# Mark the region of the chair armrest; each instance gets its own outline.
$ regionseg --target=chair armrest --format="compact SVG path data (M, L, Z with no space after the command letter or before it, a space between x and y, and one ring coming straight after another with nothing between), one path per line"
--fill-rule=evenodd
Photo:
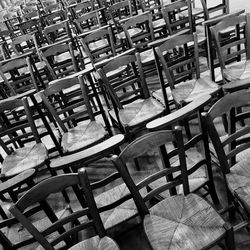
M57 170L69 168L69 167L78 169L79 168L83 167L83 166L102 158L113 152L113 150L120 146L124 143L125 139L124 135L120 134L111 137L106 140L105 141L86 149L76 153L65 156L63 156L52 161L51 162L50 166L53 170ZM80 167L79 163L81 163Z
M170 125L177 121L184 120L182 119L186 118L203 107L210 103L212 97L210 95L206 95L196 99L183 107L167 115L154 120L154 121L149 122L146 126L148 130L153 131L164 129Z
M234 92L239 90L244 89L250 88L250 78L245 78L247 79L238 80L228 83L224 85L223 86L223 90L226 92L230 92L228 93Z

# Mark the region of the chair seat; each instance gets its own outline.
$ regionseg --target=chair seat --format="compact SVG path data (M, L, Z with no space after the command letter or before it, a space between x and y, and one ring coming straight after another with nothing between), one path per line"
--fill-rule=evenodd
M60 54L54 57L55 62L57 63L61 63L67 60L71 60L71 57L70 52L67 51L67 52ZM80 55L79 52L74 50L74 57L76 57Z
M152 96L163 104L165 104L164 97L162 91L162 89L158 89L158 90L152 92ZM167 87L166 90L168 101L172 101L173 100L172 93L170 87Z
M224 77L229 81L232 81L245 79L250 77L250 71L249 69L250 65L250 61L248 60L241 60L243 61L233 63L228 65L226 65L226 69L223 70Z
M160 28L167 25L166 24L166 23L164 19L162 18L157 20L156 20L152 22L154 30L155 29Z
M80 124L75 127L71 129L62 136L62 140L61 144L65 153L72 153L78 150L82 149L100 141L106 137L108 133L107 132L103 126L99 123L95 121L92 121L87 124Z
M128 32L131 38L141 33L143 31L139 28L130 28L132 29L128 29ZM125 32L121 32L117 35L119 39L126 39Z
M155 60L155 58L154 54L153 49L149 49L149 50L144 51L140 53L141 60L142 64L145 64L151 62Z
M124 108L120 110L119 111L119 115L120 121L123 125L127 125L131 127L139 125L139 124L147 122L158 116L165 111L165 109L162 104L153 98L149 97L151 98L136 101L124 106ZM110 110L110 115L115 118L116 117L114 111L115 110Z
M44 164L48 157L48 153L46 148L44 144L40 143L38 143L32 146L20 148L16 150L11 154L6 156L2 164L2 174L6 176L6 177L10 177L18 174L28 169L34 168L38 168Z
M191 101L204 95L210 94L210 95L215 93L219 90L219 86L208 78L200 78L198 79L193 79L185 82L179 83L181 84L176 85L174 90L172 90L172 94L174 98L177 103L180 103L184 101L187 102L191 102Z
M40 62L35 63L35 65L38 71L39 70L44 70L46 67L46 63L44 61L40 61Z
M227 183L229 188L243 203L248 211L250 212L250 201L249 197L250 191L250 177L249 160L250 160L249 156L249 152L248 150L248 154L243 158L236 164L230 169L230 174L229 172L226 176Z
M143 222L145 232L153 249L167 249L190 250L201 249L218 239L225 233L225 229L223 227L224 221L216 211L202 198L194 194L190 194L186 196L180 195L167 198L153 206L150 210L150 214L146 215Z
M110 70L107 74L107 77L115 77L115 76L120 74L127 69L127 66L121 66L116 69L111 71ZM100 78L99 74L95 71L94 70L93 75L94 75L96 79L100 79ZM105 62L105 60L107 61L110 59L108 58L109 59L105 59L101 62Z
M108 46L108 42L107 39L101 39L103 40L99 40L94 42L89 43L89 48L91 51L95 51L95 50L103 48L107 46Z
M115 241L112 239L106 236L102 238L98 237L100 236L96 236L83 241L82 241L70 248L68 249L71 250L81 250L85 249L98 250L119 250L119 248Z

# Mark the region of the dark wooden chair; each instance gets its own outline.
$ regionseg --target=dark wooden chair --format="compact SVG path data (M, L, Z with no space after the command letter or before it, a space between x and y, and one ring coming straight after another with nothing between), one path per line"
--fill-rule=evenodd
M40 93L44 104L55 119L62 133L61 142L61 146L63 150L63 154L71 154L82 150L92 146L106 139L112 135L109 122L97 96L95 90L93 90L93 85L88 84L88 75L82 72L78 77L74 76L56 80L50 83L46 89ZM104 125L95 119L97 115L101 115ZM72 88L79 90L72 95Z
M44 88L43 82L38 73L38 71L31 57L28 57L27 54L23 54L14 58L11 58L0 62L1 67L0 68L0 75L8 89L6 90L6 97L18 94L29 95ZM31 55L34 52L30 52Z
M212 101L212 97L208 95L204 95L204 96L197 98L185 106L167 115L154 120L148 123L146 126L149 131L157 131L174 127L176 125L185 125L186 120L191 118L193 119L193 124L196 124L199 129L194 129L194 127L191 127L191 131L189 135L183 131L185 149L186 163L188 171L189 177L188 176L189 181L190 191L195 192L205 197L210 196L214 204L219 208L220 202L217 195L214 182L212 167L212 162L209 148L207 131L206 131L201 120L201 114L204 110ZM176 193L180 193L180 188Z
M150 12L146 12L132 17L128 20L123 22L121 25L124 31L126 39L124 42L125 42L129 45L126 45L130 48L135 48L136 52L140 53L141 60L145 74L147 74L147 75L151 73L155 70L154 55L153 49L148 47L149 43L154 41L155 39L154 31L152 21L152 16Z
M13 205L9 210L29 232L31 236L30 241L37 241L43 248L48 249L71 249L71 250L87 248L96 249L111 249L118 250L119 248L117 244L110 238L106 236L106 232L104 228L94 200L86 174L85 170L83 170L78 173L62 175L47 179L41 182L32 188ZM69 187L75 186L78 185L83 189L82 199L85 203L85 206L78 205L74 210L68 204L67 211L59 218L52 208L53 200L49 202L49 195L62 191ZM38 203L43 203L49 212L48 220L45 228L41 228L41 225L37 225L24 212L33 205ZM76 245L76 234L82 231L86 233L83 236L83 240ZM72 223L72 227L68 226ZM54 203L54 209L56 207Z
M105 23L103 23L102 20L102 14L100 9L98 9L84 14L79 17L73 21L74 24L76 28L77 33L80 34L88 33L89 31L101 28L103 26L107 24Z
M158 47L155 48L156 60L157 69L161 85L161 90L154 93L154 97L165 103L166 107L169 107L169 112L171 109L171 99L175 101L176 109L186 104L203 95L211 94L215 96L219 92L220 88L218 85L207 77L202 77L200 73L198 43L196 34L179 35L170 37L170 38ZM188 46L191 42L194 46L194 50L190 50ZM163 73L164 71L167 81L167 83L164 79ZM170 88L170 93L166 90Z
M250 29L250 14L245 14L247 15L242 15L225 18L215 25L210 27L212 37L215 41L216 49L220 63L221 70L223 82L225 84L226 84L225 88L227 91L232 92L238 90L242 88L249 88L249 83L250 75L248 69L249 65L250 53L250 43L249 39ZM226 29L232 29L230 34L230 38L224 40L220 32ZM225 83L231 82L228 84Z
M34 122L26 96L22 99L17 99L15 97L1 101L1 132L0 134L1 138L0 142L1 146L7 155L4 159L2 166L1 174L6 178L12 177L28 169L34 168L36 169L40 168L48 163L48 154L47 149L43 143L42 143Z
M110 108L109 113L113 123L119 127L121 131L125 133L128 140L132 140L136 132L144 127L146 123L164 114L165 108L156 100L150 96L143 70L141 60L139 53L129 55L119 54L117 57L111 58L109 62L97 71L100 77L100 83L112 102L108 104ZM118 70L126 65L127 69L121 74L114 74L114 70ZM112 71L113 77L107 75Z
M248 192L249 181L248 169L249 149L249 126L247 123L247 118L249 118L249 109L245 106L248 106L250 94L248 90L241 90L226 95L215 103L208 112L202 115L204 125L209 134L214 149L213 150L214 154L217 158L217 163L221 170L227 187L227 193L229 214L233 219L235 208L239 211L243 221L234 228L237 230L245 226L249 225L249 202L248 198L249 190ZM223 114L226 118L228 127L226 129L222 126L218 126L218 120ZM239 107L243 111L239 113Z
M214 39L212 39L212 35L211 32L210 27L229 17L238 16L244 13L246 11L243 9L239 9L241 10L237 10L230 13L221 14L217 15L219 16L211 17L207 20L203 22L203 26L205 27L205 31L207 39L207 47L208 55L207 53L208 59L208 66L210 70L211 79L214 81L221 82L221 78L220 74L218 74L216 70L220 65L218 58L218 56L216 53L216 47ZM221 31L221 33L224 39L224 41L230 40L230 34L231 32L235 32L233 26L232 29L227 29L223 31Z
M137 139L126 147L119 155L113 157L113 161L119 173L122 177L129 191L127 197L132 196L139 214L143 221L143 226L150 245L152 249L163 249L167 248L176 249L207 249L217 244L224 238L227 249L235 249L233 230L232 226L225 222L222 218L209 203L199 196L190 192L187 167L185 163L185 154L181 129L177 127L172 131L167 130L148 133ZM136 184L133 181L127 169L129 162L135 158L141 157L145 152L149 152L154 148L160 148L161 156L163 167L156 172L147 176ZM174 195L164 199L150 208L151 200L164 192L169 192L179 185L183 185L184 195ZM177 158L179 161L175 167L168 168L171 162L172 152L164 149L167 142L173 142L177 145L178 151ZM163 184L145 193L148 186L152 187L154 183L161 179ZM171 179L175 173L178 173L179 177ZM135 211L131 209L131 214ZM122 217L120 212L119 216Z

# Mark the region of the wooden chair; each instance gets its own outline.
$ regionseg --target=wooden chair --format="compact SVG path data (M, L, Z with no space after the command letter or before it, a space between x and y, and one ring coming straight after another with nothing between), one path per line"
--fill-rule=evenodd
M250 57L249 37L250 31L250 14L245 14L247 15L242 15L225 18L215 25L210 27L213 39L215 40L216 50L219 58L223 81L224 84L229 82L231 82L224 87L230 91L230 92L244 88L245 83L247 89L250 76L248 70L249 61ZM229 29L228 28L232 29L230 36L226 41L221 40L221 30Z
M204 29L200 29L196 26L193 17L194 19L192 12L191 1L189 0L181 0L179 1L174 1L174 2L164 6L162 10L162 13L166 23L167 27L168 34L171 35L181 32L191 33L196 32L197 34L199 46L202 48L206 42L206 38L205 34ZM192 44L189 45L192 46Z
M0 139L1 146L7 155L4 159L2 166L1 174L7 178L14 176L28 169L34 168L37 169L47 164L48 154L47 150L44 144L42 144L33 119L32 114L29 107L28 102L26 96L22 99L11 98L1 101L1 141Z
M244 220L234 227L236 231L241 228L249 225L249 221L248 178L249 180L248 173L249 143L249 126L246 119L249 118L249 109L245 107L248 106L250 94L248 90L241 90L226 95L215 103L208 112L203 114L202 117L205 127L208 132L214 148L214 153L218 160L217 162L223 175L227 189L228 207L224 210L229 209L229 217L234 218L235 209L240 212L240 217ZM218 126L218 117L220 117L224 115L228 122L228 127L225 132L224 126ZM239 113L239 108L243 110Z
M238 16L244 13L245 11L244 9L240 9L227 14L220 15L216 17L212 18L210 18L207 20L203 22L203 27L204 25L207 39L207 47L208 55L207 53L208 59L208 66L210 70L211 79L214 81L218 81L219 82L222 80L220 76L218 77L216 70L216 68L220 67L220 62L219 64L218 56L216 53L216 47L214 39L212 39L212 35L211 32L210 27L229 17ZM227 29L223 31L220 32L222 33L225 42L228 38L230 41L230 35L231 31L234 32L234 29Z
M64 43L60 42L52 44L51 44L45 47L45 46L40 48L40 56L42 60L43 61L44 61L49 71L51 76L51 81L53 78L53 80L61 78L77 72L83 69L84 67L84 63L82 59L82 55L79 49L73 47L73 43L68 40Z
M119 47L121 47L121 43L115 42L113 38L113 33L111 27L107 25L108 26L104 26L99 29L94 30L88 34L87 34L80 38L80 43L81 43L84 50L84 51L90 60L90 62L94 65L100 61L104 61L111 57L116 56L116 55L118 51Z
M138 53L140 54L141 60L144 70L147 74L155 70L154 58L154 54L153 49L147 47L149 43L154 41L155 39L153 27L152 22L152 17L151 13L147 12L132 17L127 21L122 24L122 27L124 31L129 48L135 48ZM135 30L135 32L138 28L139 30L138 34L132 34L131 30L132 31Z
M67 20L62 21L62 22L50 25L45 27L44 30L44 34L49 44L52 44L59 41L63 41L65 39L71 39L73 42L72 38L73 39L71 31L69 25L68 20Z
M115 34L118 34L118 38L120 39L124 39L125 37L125 35L121 26L121 25L125 19L125 21L127 20L133 16L133 12L131 2L130 0L126 0L124 1L116 2L110 5L107 10L107 14L109 15L109 24L111 24L115 29ZM132 30L134 31L132 32L137 34L140 31L138 30Z
M101 13L100 9L98 9L84 14L80 17L74 20L73 22L76 28L76 30L78 34L84 34L89 32L90 31L101 28L104 24L105 25L107 24L102 22Z
M147 236L150 245L152 249L163 249L167 248L176 249L207 249L217 244L224 238L227 248L231 249L235 249L233 229L229 224L225 222L212 206L202 198L190 192L188 181L188 176L187 167L185 163L185 155L182 134L180 128L176 128L173 132L168 130L148 133L131 143L123 150L119 156L114 156L113 161L119 173L122 177L129 191L132 196L143 222L143 227ZM178 148L178 154L179 164L174 167L168 168L172 155L170 150L162 154L163 168L141 180L136 185L133 181L127 169L128 163L135 158L139 157L155 148L160 148L162 153L167 142L175 142ZM171 193L171 189L179 185L183 185L184 195L171 196L163 200L149 208L150 201L155 197L166 191ZM161 186L147 192L142 192L150 185L161 179L167 180ZM176 171L179 174L179 178L170 178Z
M152 23L154 31L155 37L157 33L158 35L158 37L162 38L166 36L167 35L166 24L165 20L163 17L162 10L162 6L163 8L161 1L157 0L152 1L146 0L141 0L139 1L143 12L149 11L151 13L152 17Z
M106 232L100 219L92 193L90 191L90 185L86 176L85 170L83 170L78 173L57 176L47 179L32 188L10 208L11 212L29 232L31 236L30 241L36 241L45 249L65 249L79 249L91 247L93 249L106 249L108 243L108 249L118 250L119 248L115 241L106 236ZM64 215L58 218L58 215L54 212L55 206L52 208L52 202L48 202L49 195L53 193L57 193L75 185L79 185L83 190L82 200L85 200L85 207L79 206L73 210L68 204L67 210ZM35 224L24 212L33 205L43 202L47 207L48 211L50 211L50 221L48 220L44 229ZM81 231L85 232L85 234L82 241L75 245L77 243L75 235ZM69 223L74 226L69 227Z
M121 131L125 133L128 140L131 141L135 132L144 127L147 122L160 116L165 113L165 108L156 100L150 96L144 75L140 56L137 52L136 54L128 55L121 54L113 58L111 58L109 62L97 71L101 79L100 82L111 100L113 106L109 113L112 120L119 127ZM126 66L127 70L121 74L114 74L115 70L120 70L120 68ZM112 72L113 76L109 76L109 72ZM107 107L112 107L109 103Z
M52 114L61 130L62 135L61 142L61 146L65 155L77 152L92 146L104 140L112 135L109 124L98 96L96 94L93 84L88 82L89 79L87 74L83 75L83 71L78 77L74 76L56 80L50 83L48 87L43 91L41 93L41 97L48 110ZM101 115L105 125L95 119L96 115ZM79 90L74 92L72 96L72 88ZM53 96L55 96L56 101L53 101Z
M153 95L161 101L165 102L166 107L169 107L168 111L170 111L169 100L173 99L176 106L178 108L184 105L203 95L209 94L214 95L218 93L220 89L218 85L207 77L201 77L200 72L198 45L196 33L184 35L174 36L170 38L161 45L155 48L156 59L156 63L161 86L161 91L156 91ZM191 43L194 44L194 51L190 50L187 45ZM167 77L167 84L164 80L162 69ZM168 86L171 88L171 94L167 90Z
M36 68L34 63L32 62L32 58L21 55L21 56L14 58L8 59L0 63L1 66L0 71L0 75L8 89L7 88L6 96L12 96L18 94L22 94L23 96L32 94L39 90L44 88L43 82L40 78L40 74L34 74L38 72Z
M209 195L215 205L219 208L220 202L217 195L215 187L211 162L212 164L210 153L208 141L208 135L206 129L205 129L201 120L201 114L207 106L211 103L212 99L211 95L204 95L204 96L197 98L185 106L167 115L154 120L148 123L146 126L149 131L157 131L172 128L177 125L185 125L186 120L190 119L195 117L196 120L193 119L195 125L200 128L198 129L191 127L191 133L189 134L183 132L185 152L185 156L188 173L193 173L188 176L189 181L190 191L195 192L205 197ZM177 192L178 193L182 192L183 190L178 189ZM158 181L157 187L162 183ZM167 148L171 148L169 145Z

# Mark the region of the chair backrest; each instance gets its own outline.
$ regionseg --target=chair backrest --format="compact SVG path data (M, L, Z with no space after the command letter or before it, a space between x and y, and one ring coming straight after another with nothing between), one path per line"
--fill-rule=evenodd
M203 114L202 117L204 124L208 132L212 142L220 164L223 173L226 174L230 172L230 168L240 159L244 159L244 153L242 156L243 151L249 149L250 145L250 138L249 136L250 128L246 120L250 117L250 113L246 107L249 106L250 94L249 90L242 90L232 93L228 94L223 97L219 100L212 106L208 112ZM221 118L226 119L225 126L219 126L217 120Z
M191 34L174 36L170 38L158 47L155 48L156 55L155 58L156 63L159 77L162 89L166 99L165 102L168 103L167 98L166 87L169 86L173 90L178 83L188 80L192 80L195 76L197 80L200 76L199 61L197 37L195 33ZM167 77L167 83L164 79L162 69ZM193 46L192 50L189 45L191 43Z
M59 23L53 24L45 27L44 30L44 34L48 42L51 44L61 39L66 38L72 38L72 36L69 25L68 20L65 20Z
M76 27L78 33L81 34L86 33L84 32L89 32L90 30L94 30L102 27L101 17L101 13L99 9L89 12L82 15L78 18L74 20L74 23Z
M96 30L95 30L89 34L86 35L81 38L81 42L85 51L93 64L94 64L100 61L106 60L106 59L116 55L116 53L115 42L114 42L112 30L110 26L105 26L101 28Z
M224 0L216 1L215 4L211 5L211 3L208 4L206 1L207 0L200 0L201 3L203 8L204 14L204 19L206 20L210 20L208 19L213 18L218 16L222 16L224 14L228 14L229 12L229 0Z
M31 58L30 57L24 58L26 57L17 58L19 57L12 59L5 60L7 61L2 61L0 69L0 75L9 89L9 94L7 95L14 95L23 93L32 89L34 89L38 91L42 88L43 88L42 83L38 82L38 81L34 73L35 72L33 67L32 64Z
M73 46L71 42L65 42L67 43L52 44L40 50L40 56L45 63L50 73L51 78L55 80L71 74L75 73L79 71L79 66L78 68L77 60L75 56Z
M77 126L78 123L87 120L94 121L96 116L101 114L106 123L106 117L102 106L95 104L99 103L97 99L96 92L92 83L89 83L88 79L86 75L81 75L77 77L75 76L60 79L52 81L49 85L45 90L41 92L42 99L49 111L54 117L62 130L65 134L70 128ZM74 88L78 89L73 96L70 92L67 94L67 88ZM109 124L106 124L108 128ZM55 97L52 99L53 95Z
M170 35L172 35L181 31L185 30L189 33L192 33L194 30L192 16L192 11L191 4L190 0L179 0L164 6L162 10L162 13L166 23L169 34ZM188 15L182 14L182 12L185 12L188 11Z
M135 47L139 52L149 48L148 47L147 44L155 40L153 27L152 22L152 16L150 12L145 12L145 13L137 15L132 17L121 25L126 35L126 37L131 48ZM136 35L134 36L130 35L129 30L129 29L133 28L139 28L140 32Z
M40 143L41 141L36 128L30 108L26 97L22 99L11 100L5 99L7 100L1 100L0 114L1 118L1 123L0 142L1 146L7 155L11 154L16 148L22 147L27 143L31 141L35 141L36 143ZM23 109L24 112L18 112L18 109L21 110Z
M12 39L11 46L13 50L16 54L16 55L20 55L26 53L24 52L32 51L32 49L35 54L38 54L38 42L37 42L35 34L26 34L19 36Z
M135 202L139 213L143 217L148 211L147 205L153 199L165 192L169 192L169 195L175 194L175 190L177 186L183 185L184 194L188 194L190 192L187 174L187 168L185 160L185 155L182 134L180 126L172 130L167 130L148 133L138 138L123 149L119 156L113 156L112 159L120 175L121 175ZM140 157L152 151L161 159L157 161L159 164L158 168L159 170L147 176L135 184L128 170L129 164L136 159L139 161ZM155 185L159 180L162 185ZM165 149L167 144L170 149ZM172 146L176 144L176 148ZM175 177L177 173L178 177Z
M127 19L132 17L133 15L132 6L130 0L123 0L125 1L116 2L108 7L108 11L107 9L108 14L112 20L117 32L120 33L118 32L122 31L121 24L123 21L123 19L127 20Z
M32 188L13 205L9 210L21 223L38 242L46 249L57 249L57 245L68 248L77 243L74 239L74 236L79 232L85 230L90 232L88 238L97 235L104 237L106 233L105 231L93 197L88 179L86 176L86 172L84 169L77 173L61 175L49 178L41 182ZM79 185L83 191L82 200L85 200L86 207L82 207L78 205L74 212L69 206L70 213L66 214L59 219L54 211L56 207L54 203L54 210L49 204L48 199L51 194L60 192L65 190L66 188L76 186L74 185ZM32 205L46 201L51 213L51 218L55 218L50 222L48 221L46 229L42 230L32 222L30 218L24 214L27 208L30 208ZM72 227L67 226L71 223Z
M220 62L220 66L222 71L223 78L224 80L224 76L223 72L225 69L227 64L234 61L239 61L245 57L246 59L250 59L250 14L235 16L224 18L219 22L215 25L210 27L211 33L213 38L215 42L216 50ZM239 78L242 73L240 69L238 69L232 73L235 74L230 76L232 80ZM223 38L223 31L228 29L232 30L230 31L230 37ZM242 67L242 71L245 69Z
M88 1L84 1L76 4L73 4L72 8L70 5L68 8L70 11L73 17L73 19L76 19L80 17L84 14L94 10L93 7L92 2Z
M45 25L50 25L54 24L59 23L62 21L66 20L66 11L64 10L58 10L54 12L52 12L47 14L42 17L44 21Z
M110 96L114 107L120 109L125 105L137 99L143 98L144 100L150 96L143 70L139 53L127 54L125 52L116 56L108 61L103 67L98 69L97 71L101 78L101 83L106 91ZM113 77L109 76L109 72L118 71L123 68L121 72L114 75Z

